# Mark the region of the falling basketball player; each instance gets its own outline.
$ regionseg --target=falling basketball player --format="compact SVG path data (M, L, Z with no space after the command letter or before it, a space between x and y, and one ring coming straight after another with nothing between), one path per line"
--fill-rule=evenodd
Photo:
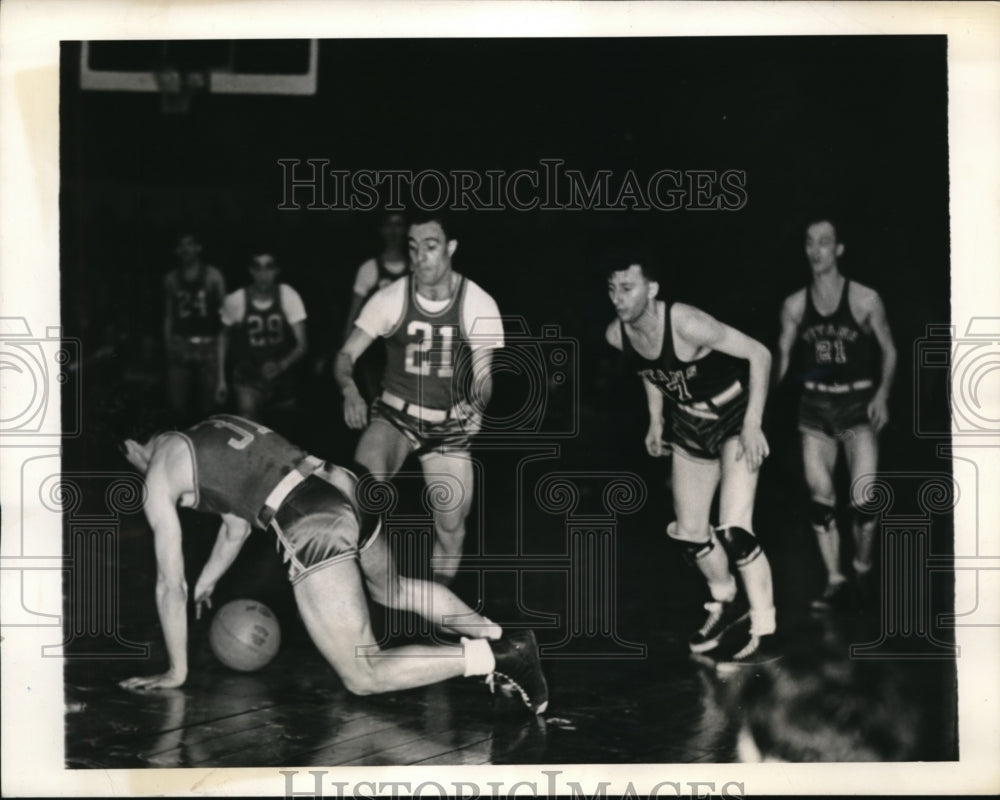
M844 277L837 264L845 249L834 223L822 217L807 226L805 247L812 273L811 284L786 298L781 313L779 381L790 371L793 347L800 346L801 368L793 377L804 388L798 413L806 480L811 498L810 520L828 576L824 591L812 604L818 611L842 604L847 580L841 568L840 539L835 512L834 469L842 445L851 481L852 528L854 541L853 574L863 597L869 590L863 585L871 574L873 541L876 520L863 506L876 473L878 458L878 435L888 422L888 399L897 357L882 301L877 291Z
M352 694L366 695L422 686L455 677L483 675L509 693L519 695L530 710L541 714L547 706L547 686L541 670L535 636L530 630L505 633L495 624L476 613L440 584L401 577L395 569L377 514L368 513L358 498L359 481L354 473L314 458L260 424L235 416L218 414L183 432L163 432L142 443L129 439L124 444L126 457L145 476L146 492L144 511L153 533L157 566L156 601L169 659L169 669L162 674L129 678L120 684L132 690L182 686L188 675L187 648L188 589L185 579L178 506L221 515L222 523L213 549L193 589L196 614L209 604L216 583L232 564L253 527L273 530L286 561L299 613L312 640ZM443 630L463 637L461 645L415 644L384 650L376 644L369 617L365 588L378 603L423 615Z
M677 520L669 525L666 534L677 542L706 579L712 599L704 605L708 615L689 643L692 653L709 652L726 662L752 662L771 657L776 624L770 565L753 531L753 511L759 468L770 451L761 427L771 363L769 351L762 344L688 304L658 300L659 284L646 261L619 258L608 266L609 294L618 318L607 327L607 342L622 352L643 379L651 422L645 442L649 455L660 456L667 445L672 449L672 493ZM672 406L669 446L663 441L663 398ZM720 525L712 529L709 513L718 488ZM744 597L729 566L737 567L745 589ZM749 614L750 626L740 625Z
M440 217L428 217L409 226L408 241L412 273L376 293L362 310L336 360L335 377L343 393L345 422L351 429L364 429L354 459L380 479L388 480L398 472L411 451L418 455L425 476L443 484L448 490L431 494L436 530L432 562L434 578L448 584L455 575L463 552L465 525L473 498L473 474L469 439L480 430L484 410L492 394L492 349L503 346L503 329L496 303L483 289L452 269L452 258L459 242L449 236ZM352 375L357 361L378 336L386 339L387 360L382 393L372 404L371 413Z

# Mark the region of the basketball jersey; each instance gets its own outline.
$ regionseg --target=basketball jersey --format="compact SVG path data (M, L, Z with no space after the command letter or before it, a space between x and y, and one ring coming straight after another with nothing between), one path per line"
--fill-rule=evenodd
M203 266L195 280L185 280L182 268L175 269L173 273L174 280L170 281L172 294L173 334L182 337L212 337L217 335L221 326L219 311L222 300L217 283L208 281L209 268Z
M820 315L813 301L811 287L806 287L806 309L799 329L798 342L801 349L801 379L829 383L847 383L876 378L873 335L864 331L854 318L849 305L849 279L845 279L837 309L829 316Z
M253 302L249 289L244 289L245 297L245 306L244 317L240 325L240 355L239 362L257 365L282 358L295 348L294 334L281 304L281 284L276 284L272 290L269 304L262 310Z
M455 363L468 363L468 359L458 360L462 349L469 346L463 330L461 313L465 295L466 279L461 277L449 303L439 312L427 312L417 304L415 282L407 275L406 280L404 309L399 322L386 338L387 366L383 382L383 388L410 403L434 409L449 409L456 403L452 389Z
M215 415L181 433L191 448L194 466L195 510L219 514L232 514L254 524L267 498L275 487L308 454L266 427L234 415Z
M674 350L670 319L671 305L667 305L660 354L657 359L646 359L635 350L626 332L624 322L619 321L623 351L627 360L634 366L640 376L649 380L674 405L684 405L708 401L730 387L735 382L747 383L749 365L745 360L714 350L703 357L693 361L683 361L678 359Z

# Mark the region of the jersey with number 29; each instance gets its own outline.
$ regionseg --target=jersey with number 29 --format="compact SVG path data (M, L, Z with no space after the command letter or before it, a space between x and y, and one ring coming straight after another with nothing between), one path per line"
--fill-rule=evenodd
M233 514L253 524L271 491L308 454L264 426L234 415L215 415L194 426L181 434L187 441L191 449L194 462L195 510L219 514Z

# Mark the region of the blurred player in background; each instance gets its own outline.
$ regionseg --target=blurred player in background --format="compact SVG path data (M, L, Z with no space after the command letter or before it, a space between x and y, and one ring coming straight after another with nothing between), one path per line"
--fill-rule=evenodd
M793 348L800 347L801 362L793 377L804 387L798 414L806 481L811 497L810 519L827 572L827 584L813 605L818 611L842 605L848 578L842 573L833 471L842 445L850 474L854 555L852 569L862 597L871 593L872 550L876 519L863 508L878 465L878 435L888 422L888 396L898 358L879 293L842 275L837 264L845 249L831 220L819 218L807 226L805 247L812 273L811 284L786 298L781 313L779 382L790 370Z
M773 658L776 621L770 565L753 531L753 513L760 466L770 451L761 427L771 365L770 353L762 344L692 306L658 299L659 285L647 259L617 257L608 264L608 292L618 317L606 330L607 342L622 352L643 379L651 418L645 447L654 458L663 452L663 398L671 403L672 493L677 520L666 529L707 581L712 599L704 605L708 615L689 643L692 653L712 652L721 662L752 663ZM719 525L713 530L709 517L717 488L719 492ZM743 594L729 566L737 567L747 595ZM749 614L749 629L741 624Z
M364 305L374 294L408 272L409 268L406 217L400 213L388 213L383 216L379 229L381 248L378 255L365 261L357 270L353 287L352 297L342 342L346 342L354 329L354 324ZM384 343L377 340L361 357L355 367L355 377L366 400L370 402L377 397L381 389L381 382L386 364L386 355Z
M222 524L214 547L193 588L196 615L209 606L217 582L232 565L253 528L273 530L284 558L300 615L316 647L341 678L349 692L364 695L407 689L461 676L486 676L537 714L544 712L549 698L532 631L503 632L498 625L474 612L445 587L398 575L377 515L365 511L357 496L361 490L356 474L310 455L267 428L240 417L218 414L183 432L159 433L143 443L130 439L123 444L126 457L145 477L144 511L153 534L157 567L156 600L170 664L166 673L129 678L120 683L127 689L168 689L184 685L188 675L187 641L188 599L178 506L222 516ZM370 621L365 589L380 604L421 614L443 630L463 637L461 644L411 644L384 651L378 646Z
M178 424L187 424L210 413L215 405L221 341L220 307L226 294L225 279L220 271L202 261L202 244L193 233L183 233L178 237L174 252L178 263L164 278L164 340L167 364L168 399Z
M226 296L222 310L222 322L225 327L225 344L217 375L219 401L223 401L227 395L226 374L227 366L231 368L233 390L238 411L241 416L261 422L267 415L276 414L283 420L283 428L294 427L292 417L296 409L298 382L294 367L307 352L306 310L300 295L289 285L278 282L279 269L272 254L264 251L252 255L249 268L251 284Z
M492 394L492 349L504 346L503 329L497 304L483 289L452 269L452 258L458 245L440 217L432 216L412 223L407 234L412 273L376 292L362 310L336 360L335 375L343 394L345 421L351 429L364 429L354 459L382 480L387 480L397 473L410 453L416 453L429 483L443 483L443 490L428 493L434 512L436 532L432 565L435 579L449 583L458 569L473 495L473 474L469 439L480 429L485 408ZM353 375L358 360L378 337L386 339L387 363L382 382L383 391L369 409Z

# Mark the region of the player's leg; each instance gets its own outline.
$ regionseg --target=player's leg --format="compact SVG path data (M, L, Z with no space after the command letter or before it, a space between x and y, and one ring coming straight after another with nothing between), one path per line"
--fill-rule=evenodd
M236 404L237 414L247 419L263 423L263 414L264 396L262 391L254 386L238 383L233 386Z
M730 438L721 445L721 480L719 514L720 522L717 534L731 561L740 572L750 605L751 634L758 637L774 633L776 626L771 567L753 531L753 515L759 471L749 469L747 458L737 458L740 447L738 438Z
M846 580L840 568L840 535L835 516L836 496L834 482L834 472L838 451L836 440L822 433L804 430L802 432L802 446L804 473L810 496L810 521L827 574L827 586L817 604L824 607L833 599Z
M502 634L501 627L474 611L457 597L451 590L436 582L405 577L400 575L384 533L378 532L361 550L359 560L366 587L373 600L386 607L410 611L424 617L445 632L467 637L498 639Z
M383 650L377 646L371 625L359 567L356 559L344 559L307 574L293 586L300 614L315 645L339 675L348 691L361 695L381 693L426 685L461 676L495 675L518 691L528 708L537 714L544 712L548 702L548 689L540 667L536 641L530 631L515 633L497 640L467 639L460 645L409 645Z
M389 480L399 471L412 449L411 441L398 429L385 419L376 417L371 420L361 436L355 451L355 461L369 471L377 480Z
M687 558L705 577L712 598L705 606L707 614L700 627L689 642L692 652L704 652L714 648L727 628L746 616L747 609L729 565L725 551L719 544L710 525L711 504L720 478L719 462L692 457L675 444L672 462L672 490L677 521L668 526L667 535L680 543Z
M851 481L851 498L852 522L855 550L853 562L854 571L860 577L868 573L872 566L872 551L876 526L875 516L863 510L864 500L869 497L872 485L875 480L878 463L878 443L877 436L869 424L853 428L844 435L844 446L846 459Z
M453 579L461 561L466 530L464 526L473 502L474 478L471 456L468 452L450 453L432 451L421 455L421 463L427 486L427 495L433 511L435 523L435 539L432 557L432 573L434 580L447 584Z

